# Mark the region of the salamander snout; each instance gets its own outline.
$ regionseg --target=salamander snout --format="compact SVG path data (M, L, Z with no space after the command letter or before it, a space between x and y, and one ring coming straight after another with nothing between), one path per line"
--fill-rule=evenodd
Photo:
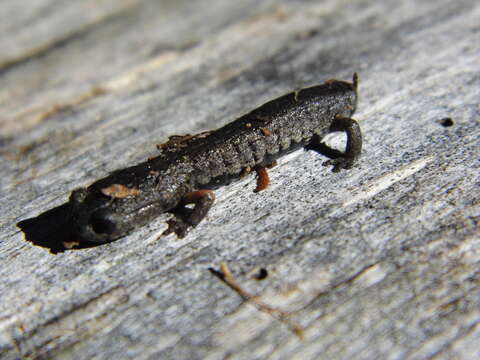
M97 196L84 187L73 191L70 197L70 207L71 205L70 220L72 230L77 239L95 243L102 243L110 241L124 234L124 226L122 226L121 219L109 205L109 200L103 196Z

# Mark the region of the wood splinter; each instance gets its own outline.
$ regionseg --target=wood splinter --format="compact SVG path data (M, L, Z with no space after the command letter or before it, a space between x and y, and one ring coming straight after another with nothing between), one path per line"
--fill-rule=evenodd
M221 263L219 271L213 268L209 268L209 271L217 277L238 294L243 300L252 304L259 310L268 314L277 320L285 324L289 329L291 331L302 340L304 339L304 329L300 326L296 324L289 319L289 313L272 307L259 300L257 296L252 295L245 290L235 281L231 272L226 263Z

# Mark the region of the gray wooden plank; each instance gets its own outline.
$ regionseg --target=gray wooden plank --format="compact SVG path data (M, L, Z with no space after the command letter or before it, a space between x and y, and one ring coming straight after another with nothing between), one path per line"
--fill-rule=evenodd
M0 42L2 49L0 56L0 70L26 60L30 57L40 54L53 46L57 45L103 21L124 11L128 8L133 6L139 1L131 0L88 0L79 2L71 1L45 0L33 0L27 1L3 0L1 5L0 20Z
M205 359L431 358L478 358L480 306L479 174L479 5L472 1L375 2L366 0L347 2L280 2L249 17L241 16L166 62L150 67L155 57L140 60L128 70L106 80L125 84L55 114L26 131L14 133L2 143L0 255L0 352L3 358L65 358ZM25 240L16 224L65 202L71 189L86 184L117 168L132 164L155 153L154 144L175 133L193 132L218 127L262 103L289 90L333 78L349 79L353 71L360 72L360 98L357 116L364 134L366 152L353 170L333 175L317 154L296 152L271 171L270 189L255 195L252 177L217 191L217 200L207 219L184 239L157 236L165 229L166 215L128 237L106 245L54 254ZM227 261L239 282L263 301L291 313L291 319L305 328L305 340L298 339L286 326L244 302L206 270ZM252 277L259 267L265 267L270 275L260 282ZM340 147L343 136L331 135L328 141ZM453 126L441 126L446 117L453 119Z
M120 3L100 18L93 18L88 23L85 18L75 29L70 29L77 23L70 20L70 13L90 14L84 9L95 5L82 2L59 2L71 5L64 10L55 8L57 4L45 3L41 13L57 14L46 18L32 15L28 18L38 18L42 25L50 31L52 39L44 40L39 51L32 44L18 60L0 69L2 73L2 87L0 91L0 134L7 136L26 129L46 120L60 110L77 106L104 93L127 87L138 77L167 62L173 61L186 50L193 47L203 39L207 39L228 24L271 7L272 1L266 1L260 6L253 7L254 1L231 2L219 1L149 1L128 1L123 7ZM12 37L0 37L0 45L6 47L14 39L26 37L32 41L37 40L27 37L36 29L28 27L29 31L25 33L13 32ZM78 16L78 21L82 21L82 16ZM62 26L65 21L68 25Z

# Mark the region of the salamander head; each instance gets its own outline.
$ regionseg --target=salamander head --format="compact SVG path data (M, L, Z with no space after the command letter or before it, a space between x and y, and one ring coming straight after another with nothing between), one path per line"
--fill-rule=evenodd
M95 243L104 243L114 240L127 234L132 228L132 222L129 216L125 216L125 212L121 212L120 206L107 197L90 192L85 187L72 191L69 202L71 208L70 221L74 235L80 240Z

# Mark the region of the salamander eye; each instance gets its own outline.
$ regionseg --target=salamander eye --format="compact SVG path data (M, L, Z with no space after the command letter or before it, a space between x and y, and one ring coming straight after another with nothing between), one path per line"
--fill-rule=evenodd
M105 210L98 210L90 215L89 222L92 227L93 231L99 234L105 234L109 235L114 233L116 229L116 224L111 218L109 212Z

